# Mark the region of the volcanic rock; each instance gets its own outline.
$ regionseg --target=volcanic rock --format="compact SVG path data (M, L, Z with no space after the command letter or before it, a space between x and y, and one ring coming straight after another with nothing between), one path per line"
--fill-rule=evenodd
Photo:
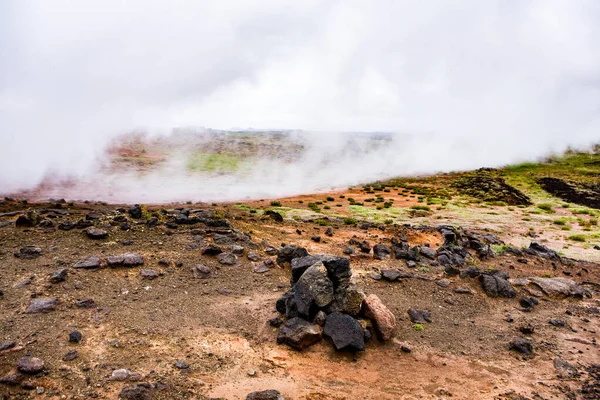
M67 278L67 269L63 268L52 273L50 280L51 283L59 283L65 281Z
M35 374L42 371L44 367L44 362L40 359L35 357L25 356L16 361L16 366L19 371L24 373L31 374Z
M42 251L41 248L33 246L26 246L19 249L19 252L15 253L14 254L15 257L23 259L34 259L42 255Z
M108 233L104 230L96 228L90 228L86 230L86 232L87 236L91 239L102 239L107 237Z
M399 273L401 272L396 269L386 269L381 271L381 276L385 279L392 282L397 280L399 279L401 274Z
M81 342L82 338L83 338L81 332L77 331L79 330L75 330L69 333L69 342L76 343L77 343Z
M390 258L392 252L390 247L386 245L382 244L376 244L373 248L373 252L374 258L378 260L382 260L388 258Z
M46 313L55 310L58 301L57 298L32 298L28 307L24 312L28 314L41 313Z
M250 393L247 395L246 400L285 400L283 396L281 396L280 392L276 390L266 390L262 391L258 391Z
M492 297L502 297L511 298L516 296L516 293L514 289L508 281L506 276L498 273L494 273L490 274L481 274L481 283L482 287L487 294Z
M292 259L308 256L308 252L306 249L293 244L285 246L278 251L276 260L277 264L283 267L287 261L291 263Z
M303 273L298 282L307 285L316 306L320 308L326 306L332 302L334 293L333 285L327 275L327 270L321 261L310 267Z
M281 344L286 344L296 349L301 350L321 340L321 329L318 325L312 324L300 318L292 318L287 321L280 330L276 341Z
M222 253L223 251L218 245L214 244L210 244L204 248L201 252L202 255L215 256Z
M143 278L148 279L154 279L160 276L161 274L157 271L150 269L142 269L140 272L140 274Z
M228 252L224 252L217 255L217 259L221 264L226 265L236 265L237 263L237 257L235 254Z
M431 315L429 311L417 310L410 309L408 312L411 322L419 324L423 324L423 323L427 322L431 323Z
M338 350L363 351L365 350L363 326L355 319L349 315L336 312L333 313L329 314L326 320L323 332L324 335L331 338L337 351Z
M74 267L72 268L79 269L79 268L86 269L99 268L101 265L101 261L99 257L95 256L90 256L80 260L72 266Z
M107 257L107 264L112 267L116 266L120 266L131 267L136 266L143 265L143 257L136 253L125 253L120 255Z
M533 350L533 347L530 341L527 340L522 338L514 338L510 343L509 345L509 349L514 350L522 354L527 355L531 354Z
M202 264L198 264L200 265L196 265L191 268L192 270L193 278L198 279L207 279L213 276L212 275L210 268Z

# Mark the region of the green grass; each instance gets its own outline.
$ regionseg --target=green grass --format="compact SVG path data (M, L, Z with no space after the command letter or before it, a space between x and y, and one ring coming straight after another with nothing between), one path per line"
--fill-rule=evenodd
M541 210L542 210L547 213L554 213L554 211L552 205L547 203L541 203L543 204L538 204L537 207L538 208Z
M413 206L411 206L410 209L414 210L427 211L431 211L431 208L427 206L417 205Z
M278 201L271 201L270 204L271 206L276 207L281 207L281 203Z
M357 223L357 219L352 217L345 217L343 220L344 224L351 225L356 225Z
M586 240L586 239L585 235L580 234L576 234L568 237L568 239L573 241L580 242L585 242Z
M241 162L240 158L232 155L212 153L195 153L188 158L187 169L191 171L206 172L215 172L222 173L235 172L240 168Z
M420 332L424 331L425 328L424 328L423 324L422 324L417 323L413 325L413 327L416 331Z

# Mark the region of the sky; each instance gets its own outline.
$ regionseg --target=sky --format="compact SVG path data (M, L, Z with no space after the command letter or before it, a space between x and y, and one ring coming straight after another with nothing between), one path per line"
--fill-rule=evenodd
M0 6L0 138L4 149L0 162L0 193L36 187L50 171L63 177L92 177L105 145L116 136L136 129L164 135L174 127L195 126L211 128L300 129L313 132L319 157L326 155L327 146L341 146L344 131L381 131L408 134L423 138L412 142L394 141L393 153L419 163L419 169L391 163L398 170L382 171L380 163L366 164L363 179L408 173L479 167L483 161L492 166L539 157L572 146L586 146L600 138L600 2L593 0L376 0L372 1L312 0L198 1L114 0L2 0Z

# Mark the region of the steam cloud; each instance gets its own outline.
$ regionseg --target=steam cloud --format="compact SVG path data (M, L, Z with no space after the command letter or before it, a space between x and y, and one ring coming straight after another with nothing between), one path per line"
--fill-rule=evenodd
M0 137L4 150L0 159L0 193L35 188L49 173L61 177L75 177L79 184L54 194L59 197L90 198L112 201L228 200L296 194L406 174L493 166L535 158L570 146L581 147L596 141L600 132L600 3L594 0L484 1L341 1L313 0L292 2L276 0L202 2L137 0L123 1L11 0L0 2ZM281 164L267 160L259 161L251 173L209 177L201 181L185 173L184 160L143 176L101 173L97 167L105 146L117 135L137 129L164 135L181 126L218 128L299 129L309 132L298 138L307 148L293 163ZM374 150L368 142L358 142L359 153L346 152L354 132L393 132L388 144Z

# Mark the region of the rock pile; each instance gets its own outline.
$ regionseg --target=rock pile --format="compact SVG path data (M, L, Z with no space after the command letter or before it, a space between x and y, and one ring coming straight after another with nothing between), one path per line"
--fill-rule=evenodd
M280 328L277 341L301 350L321 340L322 336L329 337L337 350L364 351L366 342L373 336L370 329L374 329L380 339L387 340L391 338L396 324L394 314L374 295L367 296L350 281L351 275L350 262L348 258L326 255L309 255L305 249L292 245L281 248L278 258L280 265L289 262L291 266L291 289L277 300L276 309L288 319Z

